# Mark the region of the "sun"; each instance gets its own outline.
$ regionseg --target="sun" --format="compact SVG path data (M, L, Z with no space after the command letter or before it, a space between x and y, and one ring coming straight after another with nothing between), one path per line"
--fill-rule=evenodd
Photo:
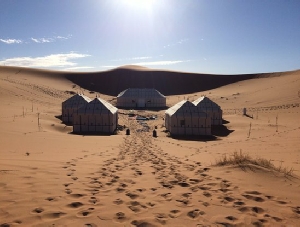
M157 0L123 0L124 4L129 8L136 9L149 9L153 7L156 1Z

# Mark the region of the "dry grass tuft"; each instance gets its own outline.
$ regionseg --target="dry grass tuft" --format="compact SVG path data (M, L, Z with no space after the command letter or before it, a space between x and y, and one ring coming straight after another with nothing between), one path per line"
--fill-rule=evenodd
M253 166L260 167L267 169L271 171L284 174L285 177L295 177L293 168L282 167L282 165L278 166L275 166L270 160L262 158L252 158L249 154L245 154L241 151L239 152L235 152L231 155L224 155L221 159L217 160L215 165L218 166L225 166L229 165L238 166L243 169L247 168L252 169Z

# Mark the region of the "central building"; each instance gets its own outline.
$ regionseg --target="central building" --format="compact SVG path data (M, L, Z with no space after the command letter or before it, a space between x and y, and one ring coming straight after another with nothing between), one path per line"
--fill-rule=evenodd
M130 88L121 92L117 97L117 105L118 107L129 108L162 108L166 107L166 97L160 93L160 92L155 89L151 88Z

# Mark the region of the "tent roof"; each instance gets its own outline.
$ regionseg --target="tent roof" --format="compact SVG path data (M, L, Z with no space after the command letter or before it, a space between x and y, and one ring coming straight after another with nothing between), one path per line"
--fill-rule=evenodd
M92 100L88 97L82 94L77 94L73 96L63 102L63 104L65 107L68 106L72 106L77 104L88 103Z
M184 115L185 113L189 113L197 114L198 117L205 117L208 115L200 109L191 102L186 100L183 100L168 109L165 113L170 116L175 115Z
M106 101L102 99L97 97L92 101L86 104L81 108L78 111L78 113L98 113L109 112L113 114L117 112L118 110L118 109Z
M205 96L203 96L199 98L194 101L193 100L193 104L201 108L208 108L206 107L221 109L220 106Z
M152 97L161 98L165 98L165 96L160 93L160 92L153 88L129 88L125 90L119 93L120 94L116 97L138 97L147 98Z

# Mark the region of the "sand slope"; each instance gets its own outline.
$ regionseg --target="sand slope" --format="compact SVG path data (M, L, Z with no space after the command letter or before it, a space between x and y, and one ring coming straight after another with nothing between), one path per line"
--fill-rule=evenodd
M82 91L93 99L95 94L83 89L66 78L66 73L9 67L0 67L0 100L2 106L0 112L0 226L177 226L300 226L300 149L300 106L300 71L272 74L233 83L211 90L205 89L201 92L180 93L166 98L169 106L184 98L191 100L205 94L221 105L224 111L225 126L214 132L217 139L212 141L171 139L163 131L163 112L145 111L140 114L157 114L161 118L148 123L151 128L158 127L158 138L152 138L152 132L144 133L135 131L142 126L122 115L127 112L120 109L120 124L130 127L132 135L126 136L124 131L115 136L83 136L70 134L73 128L63 125L56 116L60 114L61 102L71 96L71 92ZM248 153L253 157L261 157L272 160L274 164L295 169L295 177L287 177L264 168L252 167L243 170L235 166L219 167L214 166L215 160L235 151ZM243 107L247 107L249 117L242 116L241 112ZM111 101L114 97L100 94L102 98ZM134 69L143 72L152 72L148 69Z
M195 92L204 91L236 82L254 78L271 77L282 75L280 73L266 74L231 75L222 75L200 74L191 73L156 70L150 70L146 68L125 66L108 71L91 73L71 73L65 74L66 78L84 88L90 90L99 92L103 94L116 96L122 91L128 88L155 88L165 95L170 95L187 94Z

